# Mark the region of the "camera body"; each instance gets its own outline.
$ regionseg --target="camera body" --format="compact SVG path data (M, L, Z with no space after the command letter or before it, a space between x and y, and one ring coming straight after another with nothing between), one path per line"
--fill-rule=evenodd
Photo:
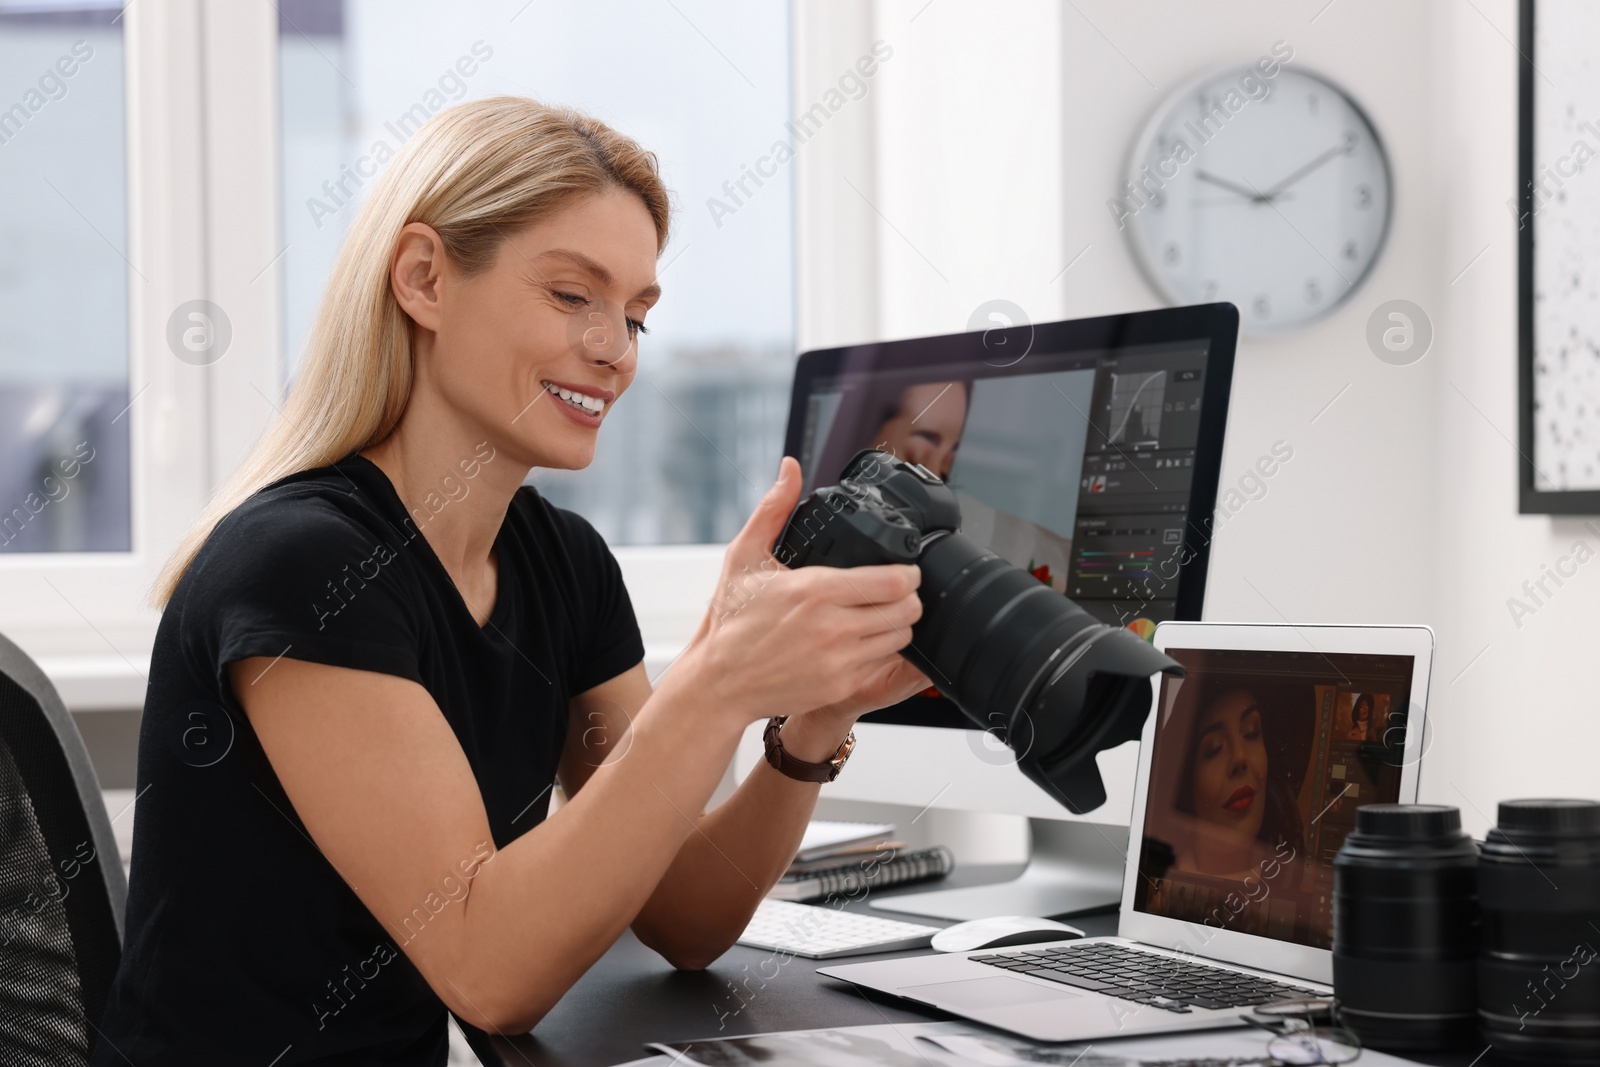
M816 489L798 504L772 551L778 562L793 568L814 565L846 567L900 563L920 566L923 613L901 654L923 672L979 728L992 732L1012 748L1021 771L1075 813L1097 809L1107 799L1093 754L1139 737L1151 703L1150 677L1159 672L1182 673L1182 667L1127 629L1099 623L1073 602L960 532L960 506L949 486L925 468L871 448L852 457L836 485Z
M775 559L792 568L813 565L843 567L918 562L926 544L959 530L961 515L954 492L940 479L921 465L902 461L885 452L865 450L851 460L841 478L841 484L817 489L798 505L774 550Z

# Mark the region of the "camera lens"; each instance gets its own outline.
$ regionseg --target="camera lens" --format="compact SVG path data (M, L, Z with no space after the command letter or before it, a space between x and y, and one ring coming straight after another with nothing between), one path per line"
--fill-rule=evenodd
M1541 1063L1600 1063L1600 962L1595 959L1600 940L1600 803L1589 800L1510 800L1499 805L1498 826L1490 830L1480 852L1479 878L1483 917L1483 950L1480 958L1478 1013L1482 1034L1502 1059Z
M1178 665L1129 630L1100 623L1068 598L960 533L949 533L928 542L920 557L922 614L903 653L979 726L1001 735L1017 754L1021 770L1074 812L1088 812L1105 803L1105 793L1092 754L1139 737L1151 702L1150 676Z
M1474 1035L1476 1001L1475 978L1478 938L1477 853L1473 840L1462 831L1459 810L1449 806L1380 804L1359 807L1355 826L1334 858L1333 936L1333 973L1341 1020L1367 1044L1380 1049L1440 1049L1466 1046Z

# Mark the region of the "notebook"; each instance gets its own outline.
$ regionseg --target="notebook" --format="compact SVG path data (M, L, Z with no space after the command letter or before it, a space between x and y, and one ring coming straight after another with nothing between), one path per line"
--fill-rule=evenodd
M773 899L801 902L836 896L856 896L864 889L876 889L945 876L954 868L954 857L943 845L932 848L908 852L868 853L859 858L821 869L807 870L784 876L767 895Z

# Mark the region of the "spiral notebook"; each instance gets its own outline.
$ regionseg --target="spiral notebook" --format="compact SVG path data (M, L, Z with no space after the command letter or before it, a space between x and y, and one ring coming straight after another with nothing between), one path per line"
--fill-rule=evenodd
M801 871L781 878L767 895L773 899L798 902L810 901L837 895L852 896L867 888L877 889L945 876L954 868L954 860L951 851L942 846L908 852L900 852L888 857L872 853L826 869Z

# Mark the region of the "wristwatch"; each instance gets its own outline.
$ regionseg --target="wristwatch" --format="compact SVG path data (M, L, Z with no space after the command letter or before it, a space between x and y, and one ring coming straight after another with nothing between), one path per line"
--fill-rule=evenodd
M852 730L832 756L823 762L809 762L798 759L784 749L779 734L780 729L787 717L779 716L770 719L764 732L765 756L768 763L782 774L798 781L814 783L826 783L835 781L853 750L856 740Z

